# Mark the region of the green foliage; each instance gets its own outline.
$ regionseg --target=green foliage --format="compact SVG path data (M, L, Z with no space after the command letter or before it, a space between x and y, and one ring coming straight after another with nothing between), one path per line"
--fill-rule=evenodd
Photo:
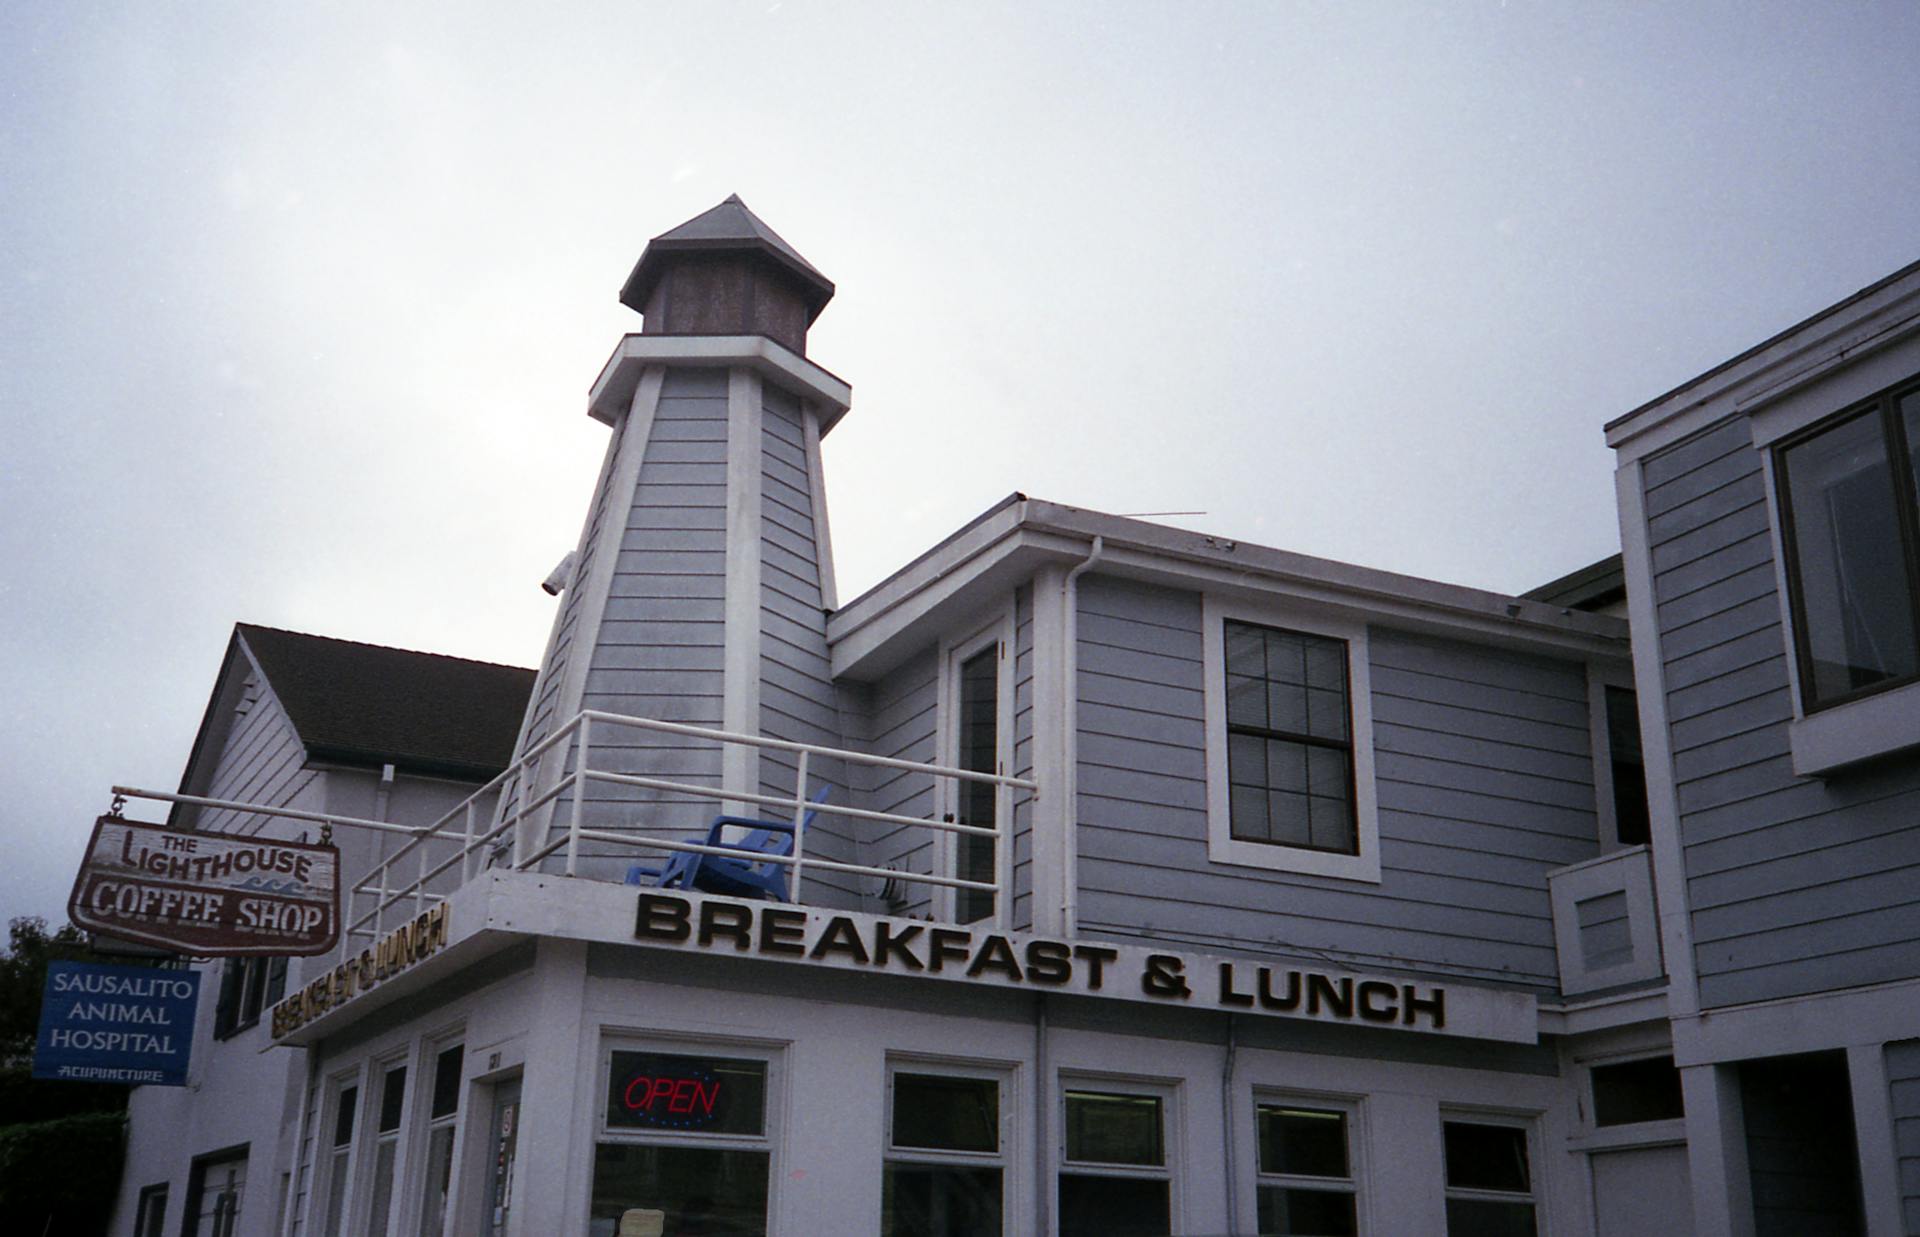
M122 1085L39 1080L30 1077L48 963L60 961L106 961L92 951L82 933L68 924L49 934L45 921L34 916L10 920L8 950L0 959L0 1128L85 1113L124 1111L128 1088Z
M69 1235L104 1232L118 1187L125 1146L125 1116L120 1113L91 1113L31 1124L0 1127L0 1231L23 1234L55 1233Z

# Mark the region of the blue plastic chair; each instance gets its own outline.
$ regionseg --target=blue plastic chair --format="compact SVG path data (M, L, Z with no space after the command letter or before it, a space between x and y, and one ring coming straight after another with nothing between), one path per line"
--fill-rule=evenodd
M712 821L705 836L685 839L688 843L724 848L740 852L742 858L694 852L673 852L660 868L635 865L628 870L625 883L636 886L650 878L657 887L692 889L729 896L789 901L789 866L748 856L791 856L795 843L795 826L791 823L736 816L719 816ZM750 831L737 842L722 841L722 833L729 828L746 828ZM802 816L799 828L805 830L819 813L811 807ZM816 804L824 803L832 790L825 784L810 801Z

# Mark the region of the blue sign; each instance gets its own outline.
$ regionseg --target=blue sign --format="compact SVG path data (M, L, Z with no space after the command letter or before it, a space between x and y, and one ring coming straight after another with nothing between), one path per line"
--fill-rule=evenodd
M186 1085L200 978L199 972L126 966L50 962L33 1065L33 1077L43 1079L176 1086Z

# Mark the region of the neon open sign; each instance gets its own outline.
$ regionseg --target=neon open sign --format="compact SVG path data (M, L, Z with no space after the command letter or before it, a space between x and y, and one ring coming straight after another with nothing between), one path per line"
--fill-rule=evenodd
M759 1134L764 1126L765 1062L752 1060L711 1058L655 1053L617 1051L611 1052L607 1121L611 1127Z

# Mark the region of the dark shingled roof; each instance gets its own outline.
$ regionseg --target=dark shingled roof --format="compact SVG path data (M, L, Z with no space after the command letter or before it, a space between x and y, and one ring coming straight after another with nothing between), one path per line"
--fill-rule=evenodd
M236 629L289 717L311 758L360 765L392 764L409 770L479 780L491 778L509 764L536 674L533 670L385 647L240 623Z
M810 323L834 295L834 284L759 218L734 194L713 208L650 240L622 289L620 302L644 314L646 301L672 253L731 251L756 253L795 277L806 290Z

